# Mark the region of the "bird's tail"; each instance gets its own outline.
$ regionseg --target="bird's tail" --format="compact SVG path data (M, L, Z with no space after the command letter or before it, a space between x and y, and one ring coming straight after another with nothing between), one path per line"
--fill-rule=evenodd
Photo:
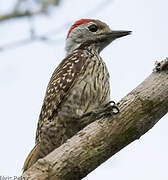
M24 163L23 170L23 172L30 168L40 157L39 156L39 144L36 144L29 154Z

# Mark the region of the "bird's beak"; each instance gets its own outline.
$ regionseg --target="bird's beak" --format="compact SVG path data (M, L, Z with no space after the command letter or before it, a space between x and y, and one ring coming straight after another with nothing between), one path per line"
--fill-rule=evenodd
M112 31L107 34L110 39L115 39L125 36L130 35L132 31Z
M114 40L121 37L126 36L132 33L130 32L132 31L111 31L104 33L100 36L99 37L98 41L101 42L101 47L99 51L101 51L103 49Z

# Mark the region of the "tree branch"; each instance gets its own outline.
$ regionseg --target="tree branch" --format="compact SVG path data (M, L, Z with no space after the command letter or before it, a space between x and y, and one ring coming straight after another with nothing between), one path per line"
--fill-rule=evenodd
M13 9L10 13L3 15L0 16L0 22L2 22L6 20L9 20L14 18L27 17L37 15L43 13L47 13L47 10L48 6L58 6L60 2L60 0L43 0L40 2L38 2L38 6L39 6L38 10L34 11L30 9L29 9L32 5L30 1L28 0L18 0L15 5ZM24 4L27 8L26 8L27 10L23 12L19 10L23 8L20 6ZM29 4L30 2L30 6Z
M120 113L111 117L105 117L97 120L91 124L86 127L74 136L61 146L48 155L44 158L39 160L29 169L22 176L31 180L48 180L46 179L55 180L78 180L84 177L105 161L123 148L130 143L139 138L155 125L168 111L168 59L167 59L161 63L157 63L155 71L145 80L137 87L126 96L119 102Z
M11 19L15 18L24 17L33 16L39 14L44 13L43 9L36 11L32 12L30 11L21 12L17 11L14 11L8 14L2 15L0 17L0 22Z

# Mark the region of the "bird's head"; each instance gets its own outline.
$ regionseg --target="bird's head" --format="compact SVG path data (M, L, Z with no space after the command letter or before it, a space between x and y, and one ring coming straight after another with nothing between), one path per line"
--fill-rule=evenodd
M69 54L74 50L79 47L83 44L87 46L94 45L94 46L98 52L99 52L114 40L121 37L128 35L132 32L130 31L114 31L110 29L108 25L98 20L88 19L80 19L73 24L69 30L68 33L66 41L66 48L67 54Z

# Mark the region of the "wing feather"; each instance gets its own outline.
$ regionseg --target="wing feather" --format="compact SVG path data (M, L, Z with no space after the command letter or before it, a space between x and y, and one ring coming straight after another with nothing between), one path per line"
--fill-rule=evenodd
M47 88L46 94L44 100L39 118L37 131L36 134L36 143L41 140L40 139L40 131L43 124L46 120L52 119L52 118L57 112L58 108L63 100L68 94L68 93L75 83L78 78L80 73L84 70L89 58L89 52L85 53L79 49L80 50L75 50L77 51L72 54L68 55L59 65L54 72L51 78Z

